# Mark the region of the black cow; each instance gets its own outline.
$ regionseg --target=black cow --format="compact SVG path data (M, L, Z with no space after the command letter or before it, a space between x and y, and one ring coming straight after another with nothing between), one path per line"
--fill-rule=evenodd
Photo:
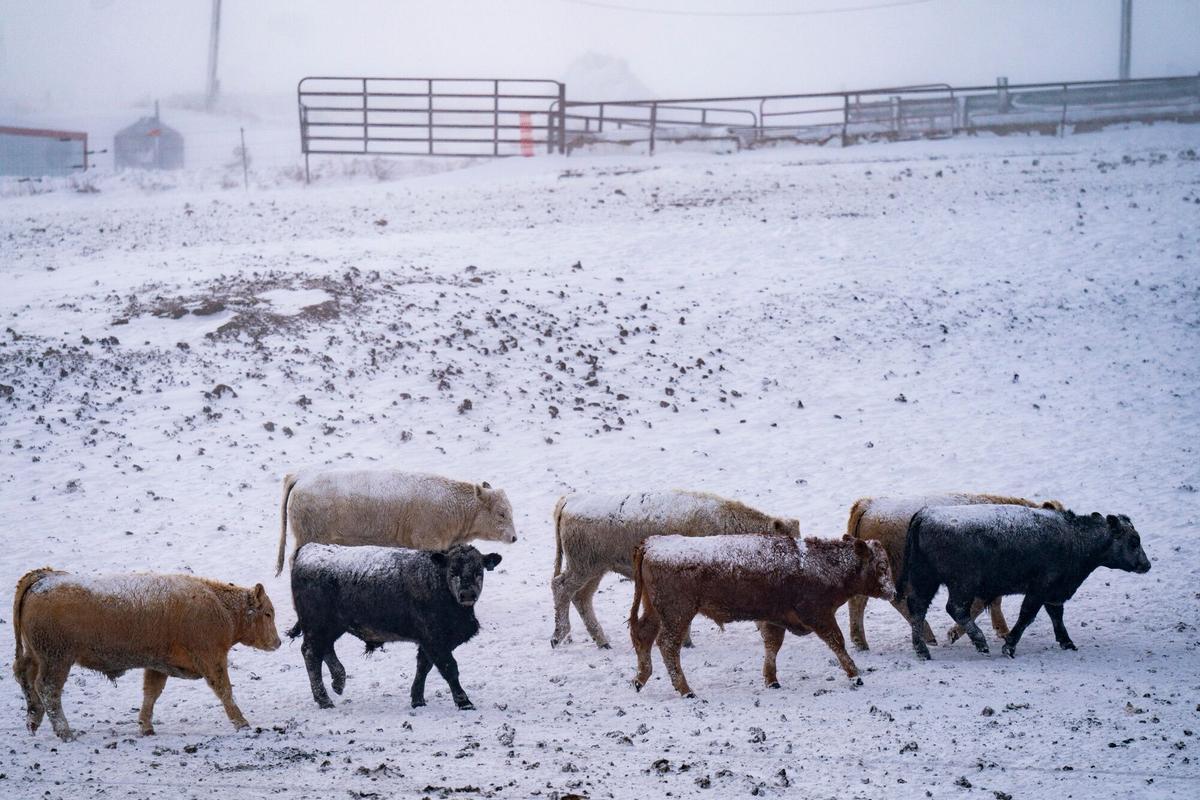
M979 652L988 653L987 642L969 614L972 602L976 597L988 602L1008 594L1025 594L1018 620L1004 640L1003 653L1013 658L1021 636L1043 605L1050 616L1058 643L1064 649L1076 649L1063 623L1063 605L1098 566L1145 574L1151 565L1140 543L1140 537L1127 516L1078 516L1071 512L1001 505L926 507L913 516L907 532L905 573L901 580L908 588L907 604L911 616L913 644L919 659L931 658L922 634L927 610L940 585L948 586L947 611L957 624L963 627Z
M347 631L365 642L368 654L388 642L409 641L418 644L416 672L410 692L413 707L425 706L424 684L431 667L436 667L449 686L457 707L466 711L474 707L458 681L458 667L451 651L475 635L480 628L473 609L482 591L485 570L491 570L502 561L500 554L482 554L470 545L457 545L445 551L423 551L388 547L327 545L310 543L300 548L294 560L291 577L294 606L300 620L287 634L292 638L304 634L302 649L314 698L321 708L333 707L323 682L322 663L329 667L334 691L341 695L347 675L334 650L335 641Z

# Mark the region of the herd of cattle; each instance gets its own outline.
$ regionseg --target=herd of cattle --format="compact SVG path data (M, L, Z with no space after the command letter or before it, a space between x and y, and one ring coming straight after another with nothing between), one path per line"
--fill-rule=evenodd
M860 651L868 648L862 619L868 597L888 600L911 625L913 649L924 660L936 639L924 617L939 587L948 587L949 641L965 633L983 654L989 647L974 619L986 608L1010 658L1024 631L1044 605L1061 648L1075 649L1063 623L1063 604L1098 566L1144 574L1151 565L1127 516L1076 515L1057 502L978 494L863 499L853 504L845 537L832 540L801 536L799 521L769 516L740 503L703 493L672 491L606 496L575 493L560 499L554 511L556 553L552 591L556 619L551 646L569 641L571 603L598 647L610 647L591 602L603 576L611 570L634 580L629 627L638 665L634 685L639 691L651 676L651 649L656 641L674 688L685 697L694 696L681 668L680 649L690 646L689 626L698 613L719 623L754 621L764 642L764 683L777 689L776 657L786 634L815 634L833 651L847 676L861 685L834 612L849 602L851 639ZM301 648L314 699L322 708L332 706L323 677L327 667L335 694L344 691L346 674L333 645L347 631L364 642L368 652L396 640L418 644L411 705L423 706L426 676L436 667L460 709L474 708L460 683L453 651L480 629L474 612L486 574L502 561L499 554L482 554L469 541L516 541L512 507L502 490L431 475L379 470L290 475L285 478L276 574L284 567L288 527L294 536L290 587L298 620L287 635L304 638ZM25 574L17 584L13 615L17 650L13 670L27 702L27 727L34 733L46 715L60 739L74 738L62 710L61 691L75 663L114 678L133 668L145 670L140 730L151 735L153 707L168 678L206 679L237 729L248 725L233 699L227 668L228 651L237 643L269 651L280 647L272 603L260 583L251 589L185 575L129 574L87 578L43 567ZM1018 620L1010 630L1000 610L1000 597L1024 594Z

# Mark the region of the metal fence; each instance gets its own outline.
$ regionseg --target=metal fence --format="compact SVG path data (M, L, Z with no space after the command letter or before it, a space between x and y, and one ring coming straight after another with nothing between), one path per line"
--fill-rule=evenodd
M944 84L884 88L823 93L630 101L568 101L564 102L565 151L598 144L647 145L651 154L661 142L728 141L740 149L786 142L849 145L864 141L928 138L964 133L1037 131L1062 135L1070 129L1085 130L1122 122L1167 120L1200 121L1200 75L1123 81L1090 81L1008 85L1003 79L993 86L954 87Z
M299 119L302 151L306 157L313 154L405 155L473 157L482 156L532 155L536 147L559 153L564 147L561 110L565 102L565 85L553 80L343 77L306 77L298 83Z
M340 77L306 77L298 85L300 136L307 174L310 154L455 156L459 157L531 155L537 150L566 154L577 148L601 145L646 146L651 154L663 142L724 141L739 149L783 143L835 143L846 146L865 141L928 138L985 132L1004 133L1034 131L1059 135L1127 121L1200 121L1200 75L1119 81L1086 81L1009 85L1001 78L996 85L957 87L935 84L804 94L650 100L568 101L563 83L551 80Z

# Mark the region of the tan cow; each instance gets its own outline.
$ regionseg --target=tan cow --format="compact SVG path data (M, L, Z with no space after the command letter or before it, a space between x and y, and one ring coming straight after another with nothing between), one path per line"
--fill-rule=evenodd
M47 714L57 735L66 742L74 738L61 706L61 692L73 664L101 672L113 680L130 669L144 669L143 702L138 721L143 735L153 734L152 713L168 677L195 679L203 677L221 701L236 729L249 726L233 698L227 667L228 650L238 643L264 650L276 650L280 645L272 604L261 584L249 589L186 575L128 574L89 578L41 567L24 575L17 584L13 612L16 646L13 672L27 700L27 727L33 734Z
M570 630L569 605L573 601L590 635L598 646L607 650L610 646L604 631L595 615L592 600L602 578L610 570L631 578L633 574L632 556L635 547L648 537L663 535L704 536L727 534L785 533L795 537L800 535L799 520L775 518L735 501L700 492L675 490L609 495L572 494L560 498L554 512L556 545L554 575L551 585L555 609L555 628L551 641L552 647L569 640ZM562 570L564 554L567 562L566 572Z
M490 483L473 484L436 475L388 470L361 470L353 471L322 471L284 477L279 548L277 554L276 575L283 571L289 522L293 533L293 553L309 541L328 544L392 546L426 550L442 550L477 539L511 543L516 541L512 507L504 491L491 488Z
M952 493L948 494L896 497L860 498L851 507L846 534L856 538L881 541L887 551L893 574L898 579L903 573L905 544L909 522L915 513L925 506L941 506L994 504L1063 509L1058 500L1041 502L1023 498L987 494ZM858 650L869 650L863 622L868 597L859 595L849 600L850 637ZM989 605L976 600L970 611L972 620L988 606L994 631L1002 638L1009 632L998 598ZM897 585L897 595L890 603L911 624L905 601L906 586ZM957 625L948 630L948 637L952 643L963 634L962 629ZM925 642L936 644L936 637L926 624L923 631Z

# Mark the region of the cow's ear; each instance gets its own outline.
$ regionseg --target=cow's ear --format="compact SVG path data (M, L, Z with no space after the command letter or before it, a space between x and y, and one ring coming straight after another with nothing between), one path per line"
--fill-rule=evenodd
M1054 501L1046 501L1042 503L1041 508L1047 510L1058 510L1058 504Z
M861 539L854 538L854 545L855 553L861 558L865 558L869 557L871 550L867 542Z
M1096 520L1100 520L1103 516L1098 512L1092 512L1092 514L1090 515L1092 519Z
M500 554L492 553L483 556L483 564L486 570L492 570L502 561L502 557Z
M781 520L776 518L772 520L771 527L772 531L776 533L782 533L786 532L786 527L785 523Z
M1122 526L1118 517L1110 514L1106 516L1106 521L1114 536L1118 537L1122 535L1124 531Z
M254 588L249 591L249 608L252 610L257 610L263 607L266 594L265 589L261 583L257 583Z
M435 565L441 568L445 567L448 563L448 557L446 553L441 551L432 551L430 554L430 558Z
M481 482L481 487L484 489L491 489L492 487L490 483L486 481Z

